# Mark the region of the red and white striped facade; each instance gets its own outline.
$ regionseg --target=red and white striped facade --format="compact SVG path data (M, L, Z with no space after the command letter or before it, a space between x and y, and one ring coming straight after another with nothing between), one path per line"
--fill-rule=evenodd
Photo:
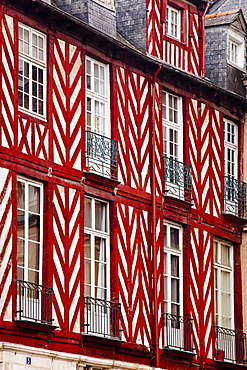
M165 69L154 78L153 71L142 68L141 55L139 67L119 58L113 58L99 46L69 34L69 27L64 33L49 24L49 20L39 18L39 12L29 16L6 1L0 1L0 54L1 58L0 77L1 90L0 138L0 337L5 346L0 345L1 351L12 354L16 351L34 359L32 364L47 356L46 368L67 369L67 363L71 363L71 369L81 369L86 365L98 368L137 368L138 363L147 370L153 366L165 369L204 366L211 369L215 366L214 295L213 238L221 238L234 244L235 261L240 261L241 223L237 220L226 219L224 215L224 151L223 118L228 117L239 125L239 133L243 135L244 125L241 102L234 112L225 102L216 105L212 97L218 95L211 86L212 94L196 94L187 84L183 87L166 77L171 71ZM17 230L17 175L44 183L44 222L43 285L53 288L52 325L57 327L55 331L48 334L38 330L21 328L16 326ZM115 343L104 343L104 340L86 341L82 334L84 327L84 194L110 202L111 300L121 303L122 343L115 348ZM112 137L118 141L118 184L110 183L102 176L99 182L87 175L85 153L85 59L87 55L110 66L111 123ZM192 363L187 359L178 363L176 355L167 356L163 350L165 333L163 310L164 291L163 270L164 219L181 225L184 231L183 274L183 298L184 314L193 319L195 356ZM192 3L173 0L174 4L184 8L184 43L173 42L164 32L165 23L159 21L165 15L166 1L147 0L147 53L185 72L198 76L202 76L202 12ZM183 99L183 118L184 162L192 166L192 208L169 201L163 196L164 184L164 169L162 157L162 89L178 95ZM47 120L38 119L18 110L18 21L47 34ZM235 288L235 320L237 329L242 331L241 282L241 263L234 271ZM28 367L18 362L21 370ZM199 77L193 84L201 85Z

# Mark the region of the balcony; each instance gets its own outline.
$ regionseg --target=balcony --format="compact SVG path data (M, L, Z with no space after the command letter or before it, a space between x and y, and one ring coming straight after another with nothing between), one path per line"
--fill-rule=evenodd
M233 330L221 327L215 326L216 342L216 351L215 356L216 360L221 361L226 361L239 364L246 364L246 334L241 332L237 332Z
M178 161L172 158L163 157L164 163L164 171L165 191L167 196L173 197L183 201L191 203L192 201L191 194L192 196L192 173L191 166Z
M16 315L17 313L16 321L27 321L36 323L52 325L52 310L53 290L50 288L32 283L25 281L17 280L17 308Z
M236 179L231 176L225 176L224 179L224 213L227 214L240 218L245 219L247 218L246 209L246 183L243 182Z
M88 171L89 171L114 180L117 180L117 175L118 153L118 145L117 141L106 137L96 133L90 131L86 131L86 163Z
M84 308L85 320L84 328L85 326L84 334L97 335L102 337L120 340L121 338L120 322L121 304L100 299L96 298L88 297L84 297Z
M172 314L164 313L165 325L165 348L172 348L181 350L194 353L193 344L192 326L193 320L189 318Z

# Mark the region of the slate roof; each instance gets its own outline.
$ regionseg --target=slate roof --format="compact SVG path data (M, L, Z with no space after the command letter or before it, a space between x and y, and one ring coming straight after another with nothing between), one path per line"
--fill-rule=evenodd
M208 14L219 13L221 13L239 8L241 8L246 21L247 21L247 0L216 0L210 7L208 11Z
M240 9L236 9L236 10L229 11L222 13L218 13L207 15L206 14L205 21L205 26L207 27L211 26L215 26L227 24L231 24L233 22L238 18L239 14L241 11Z

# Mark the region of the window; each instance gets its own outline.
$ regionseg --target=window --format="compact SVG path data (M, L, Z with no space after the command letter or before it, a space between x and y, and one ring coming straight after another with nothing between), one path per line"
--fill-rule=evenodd
M88 171L113 179L117 179L118 148L117 141L111 138L109 100L109 69L108 65L99 62L88 58L86 60L86 104L87 108L86 129L86 166Z
M234 178L238 178L238 126L234 123L230 121L226 120L224 122L224 135L225 157L225 174L226 176L230 176Z
M177 39L180 39L180 30L181 16L180 11L170 6L167 6L166 14L167 28L167 35Z
M230 32L228 36L228 61L239 67L243 69L244 67L244 39L242 36L232 32Z
M86 78L87 100L87 130L97 133L104 136L110 136L109 104L108 100L109 98L108 93L109 95L108 66L97 61L87 58L86 61Z
M163 138L163 154L168 157L178 160L182 160L183 156L183 149L182 145L183 141L182 132L182 102L181 98L172 94L163 91L162 96L162 116Z
M165 182L165 195L177 198L184 201L191 203L192 183L192 179L191 166L187 164L183 163L183 131L182 108L182 98L164 91L162 94L162 119L163 141L164 176Z
M23 178L18 178L17 185L17 210L18 216L17 239L17 279L41 285L42 280L42 275L41 271L42 265L42 248L43 226L43 185Z
M182 316L183 312L182 303L182 258L182 228L179 226L167 223L164 226L164 312L175 315Z
M108 217L109 211L109 203L93 198L85 198L84 231L84 295L105 300L109 300L110 296L110 267L109 244L109 221Z
M234 324L233 321L233 255L233 249L232 245L223 241L215 240L214 243L214 260L215 282L215 325L231 329L233 329Z
M16 319L19 320L38 323L52 324L52 299L53 293L52 289L46 286L42 286L42 265L43 243L43 184L20 177L17 180L17 267L17 302Z
M18 85L18 104L20 109L26 112L37 116L41 118L45 118L46 112L46 101L45 97L46 93L46 36L43 34L20 23L18 28L19 40Z

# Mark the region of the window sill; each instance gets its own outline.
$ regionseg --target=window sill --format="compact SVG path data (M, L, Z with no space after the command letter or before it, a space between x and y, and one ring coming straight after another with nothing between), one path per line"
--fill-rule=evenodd
M174 348L170 347L163 347L164 354L169 357L176 358L180 358L178 359L183 360L187 362L190 362L196 354L194 352L188 351L181 349Z
M120 347L122 342L121 339L116 338L112 337L106 337L98 335L94 334L96 335L91 334L81 333L84 342L94 343L98 345L104 345L109 346Z
M178 206L185 209L190 209L192 207L193 203L191 200L191 202L181 199L164 194L165 205L167 201L168 205L169 204L177 205Z
M84 171L85 181L89 180L102 185L102 184L108 187L113 188L117 187L120 183L118 180L109 178L99 174L93 173L95 172Z
M48 332L48 333L52 332L59 327L56 326L42 323L40 323L27 320L15 320L16 323L18 327L29 329L37 331Z
M225 219L229 220L229 221L237 223L243 225L246 223L247 219L247 218L245 218L239 217L235 215L230 213L222 212L223 215Z
M215 360L215 365L217 368L232 369L236 369L236 370L241 368L246 367L247 364L243 363L244 364L239 364L231 362L225 361Z

